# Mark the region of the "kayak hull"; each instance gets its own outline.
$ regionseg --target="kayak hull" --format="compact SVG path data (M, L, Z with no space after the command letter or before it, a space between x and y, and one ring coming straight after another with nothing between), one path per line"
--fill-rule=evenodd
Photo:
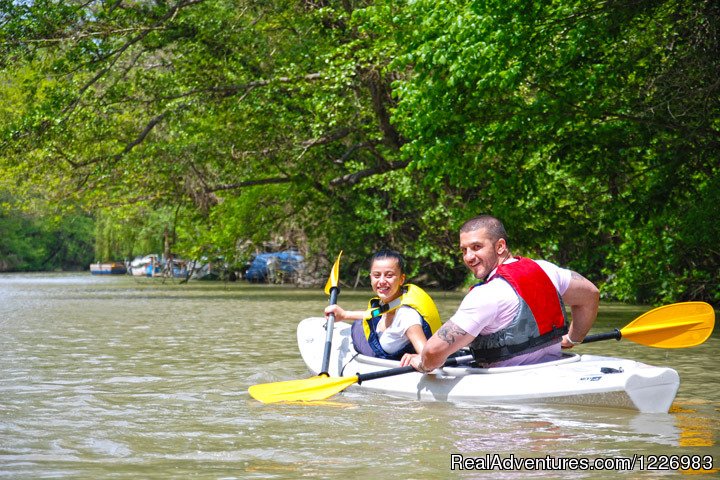
M656 367L632 360L594 355L565 354L562 360L536 365L496 368L446 367L427 374L414 372L362 382L351 387L362 390L422 401L441 401L486 404L516 403L527 404L566 404L628 409L650 413L664 413L668 411L679 387L679 375L672 368ZM339 322L334 325L329 371L330 376L347 376L380 371L399 366L398 362L359 355L352 345L349 323ZM325 340L325 318L313 317L300 322L297 330L298 344L303 360L313 374L318 374L321 367Z

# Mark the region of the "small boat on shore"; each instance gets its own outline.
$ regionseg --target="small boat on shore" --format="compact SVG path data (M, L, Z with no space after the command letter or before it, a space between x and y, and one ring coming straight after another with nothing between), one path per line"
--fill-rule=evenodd
M534 404L565 404L628 409L650 413L667 413L679 388L679 375L674 369L654 366L627 359L593 355L581 355L569 353L559 360L536 365L490 368L479 368L468 366L444 367L427 374L413 372L360 382L350 388L417 400L488 404L511 403ZM399 362L359 355L353 347L349 323L337 322L333 329L332 347L328 372L331 377L350 377L391 369L399 366ZM319 374L322 365L326 335L324 317L302 319L297 328L298 345L303 359L313 374Z
M161 272L161 266L158 255L151 254L141 257L137 257L130 262L130 274L136 277L148 277L159 276Z
M141 257L137 257L130 262L129 273L135 277L156 277L187 278L189 273L192 272L193 266L188 267L188 261L172 257L167 259L160 255L155 254L152 254Z
M94 263L90 265L90 270L91 274L96 275L104 275L125 274L127 273L127 269L126 265L122 262L109 262L105 263Z

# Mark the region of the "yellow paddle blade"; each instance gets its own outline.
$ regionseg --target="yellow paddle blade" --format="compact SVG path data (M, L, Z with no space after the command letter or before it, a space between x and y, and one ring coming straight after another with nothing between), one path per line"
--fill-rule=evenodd
M325 293L329 295L332 287L337 287L338 283L339 275L339 271L340 259L342 254L341 250L332 268L330 276L328 279L324 289Z
M249 394L258 401L265 403L307 401L316 401L325 399L332 396L358 381L358 376L348 377L331 377L320 375L306 379L294 380L254 385L249 388Z
M656 308L645 313L620 330L622 337L647 346L663 348L684 348L702 344L712 333L715 322L715 313L711 305L704 302L682 302Z

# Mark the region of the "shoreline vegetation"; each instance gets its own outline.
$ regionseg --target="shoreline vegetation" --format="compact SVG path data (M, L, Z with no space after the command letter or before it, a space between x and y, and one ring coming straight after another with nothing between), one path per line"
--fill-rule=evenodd
M606 300L656 305L695 299L720 306L720 224L715 213L720 202L720 56L720 4L712 0L669 0L624 2L458 1L260 2L201 0L166 2L0 2L0 271L86 270L91 263L131 259L152 253L222 262L233 272L241 272L257 253L296 249L305 259L305 283L322 282L339 250L345 251L340 275L351 286L362 285L368 257L382 247L401 251L408 260L410 277L420 285L455 290L470 282L458 255L457 228L471 216L486 212L504 220L514 254L548 260L580 272L598 286Z

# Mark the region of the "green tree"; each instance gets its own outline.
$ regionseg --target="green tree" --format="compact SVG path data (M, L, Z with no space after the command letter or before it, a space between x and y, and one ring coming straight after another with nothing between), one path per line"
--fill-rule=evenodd
M604 291L619 298L643 301L695 298L718 299L718 281L709 281L718 265L717 250L709 246L691 251L681 246L685 240L694 247L717 232L716 220L706 215L685 216L691 201L701 209L707 207L714 196L707 187L717 184L718 123L718 31L720 10L715 2L589 2L461 1L445 2L417 1L400 10L390 7L376 8L375 21L383 27L395 26L397 44L403 47L393 67L401 71L411 68L414 74L396 82L399 100L394 119L400 130L411 140L402 150L413 166L426 172L430 187L449 184L460 189L470 211L491 211L506 220L519 248L537 256L548 251L555 259L589 273L597 282L607 279ZM638 236L647 249L665 250L666 255L627 256ZM648 287L645 264L655 261L665 275Z
M637 302L692 298L718 299L716 223L706 210L716 204L718 175L718 6L709 0L573 1L318 1L180 0L173 2L1 2L0 47L0 170L13 180L6 188L17 198L44 198L51 206L80 205L96 217L97 257L133 255L162 241L167 229L177 253L186 256L218 255L238 264L267 242L297 246L323 270L343 248L345 277L355 273L373 250L385 245L404 251L418 279L448 288L462 283L466 275L456 253L456 227L469 216L482 212L495 213L507 223L516 253L550 258L590 275L608 296Z
M67 211L61 214L41 214L24 211L16 199L0 190L0 271L33 271L74 270L87 269L93 258L91 239L93 224L88 216L78 212Z

